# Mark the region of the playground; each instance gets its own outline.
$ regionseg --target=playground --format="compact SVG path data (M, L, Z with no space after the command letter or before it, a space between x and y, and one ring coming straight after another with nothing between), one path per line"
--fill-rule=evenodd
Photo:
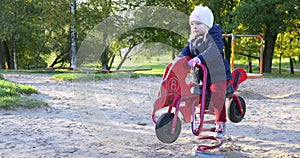
M2 127L0 132L1 142L0 151L1 157L148 157L159 157L163 158L170 157L199 157L192 155L194 148L201 143L211 143L198 141L191 132L190 124L184 124L179 138L173 144L164 144L155 137L155 126L151 119L151 113L153 109L153 103L157 96L157 91L160 85L160 77L148 77L111 79L94 82L74 82L53 80L49 74L4 74L5 79L19 83L32 85L37 88L40 94L31 96L48 102L50 106L34 109L0 110L1 116L0 123ZM268 157L293 158L300 157L300 121L300 86L300 79L279 79L261 78L259 79L249 79L242 83L237 93L245 98L247 109L244 119L238 123L228 121L226 136L221 147L206 152L222 155L226 157Z

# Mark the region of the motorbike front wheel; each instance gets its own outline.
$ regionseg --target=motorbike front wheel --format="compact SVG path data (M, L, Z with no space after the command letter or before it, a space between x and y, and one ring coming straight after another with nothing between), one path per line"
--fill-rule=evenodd
M164 114L160 116L156 124L155 129L156 135L159 140L164 143L172 143L176 141L180 134L181 130L181 122L179 117L177 115L177 120L175 128L175 130L174 134L171 134L172 124L174 116L174 114L172 113L164 113Z

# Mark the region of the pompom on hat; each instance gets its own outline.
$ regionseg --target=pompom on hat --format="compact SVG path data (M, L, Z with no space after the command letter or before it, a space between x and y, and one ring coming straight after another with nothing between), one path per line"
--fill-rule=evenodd
M206 6L202 7L204 6L196 6L190 15L189 20L190 26L191 24L191 22L194 21L200 22L206 24L210 29L213 25L214 17L212 12L211 9Z

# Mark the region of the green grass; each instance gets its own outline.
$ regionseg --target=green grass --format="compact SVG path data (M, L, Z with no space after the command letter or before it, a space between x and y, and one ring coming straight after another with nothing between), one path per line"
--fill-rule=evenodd
M0 74L6 73L4 74L9 74L14 73L12 74L19 73L28 73L35 74L33 73L41 74L45 73L46 74L54 74L61 73L65 73L72 72L67 69L61 69L53 70L49 69L41 70L43 69L37 70L2 70L4 69L0 70Z
M161 77L163 74L165 67L168 64L154 63L149 63L151 64L147 64L138 66L131 66L133 67L128 66L121 68L128 70L132 69L147 68L152 68L152 70L142 71L136 71L132 73L125 72L107 73L95 73L97 72L91 73L62 73L53 75L52 79L53 78L65 81L92 81L90 80L96 81L108 79L113 78L126 78L130 77L132 78L142 76L156 76ZM300 78L300 72L295 72L295 74L290 74L290 72L286 70L282 70L281 74L278 73L278 68L273 68L271 73L265 73L264 76L266 78ZM248 73L248 66L243 64L235 64L235 68L244 68ZM259 73L259 69L257 66L253 66L253 73Z
M161 76L161 73L153 72L136 72L132 73L126 72L118 72L114 73L91 73L87 74L81 73L72 73L56 74L51 77L54 79L56 79L66 81L75 81L73 82L80 81L96 81L108 79L117 78L136 78L142 76Z
M4 97L0 97L0 108L3 109L12 109L17 107L30 108L34 108L39 107L43 105L47 105L47 104L41 101L36 99L32 99L24 97L16 96L6 96Z
M273 65L272 63L273 68L272 69L272 73L264 73L264 78L300 78L300 72L294 71L294 74L291 74L289 70L290 68L290 64L288 59L283 59L281 63L281 73L279 73L279 64L277 60L274 60ZM247 63L244 61L240 61L236 60L235 63L234 68L244 68L247 73L249 68L248 63ZM258 75L259 71L258 62L256 62L254 61L252 68L253 73L257 73ZM297 69L299 70L300 68L300 63L296 62L296 64L294 61L294 70Z
M128 65L121 68L120 72L106 73L102 73L94 71L92 72L80 72L68 73L64 73L54 74L51 78L66 81L87 81L96 80L96 81L114 78L134 78L142 76L157 76L161 77L164 71L166 64L156 63L149 63L147 64L136 66L128 66ZM130 72L122 72L122 70L135 70L144 69L147 68L151 68L151 70L147 70Z
M284 68L289 68L290 67L290 63L288 58L284 58L286 59L282 59L281 63L281 67ZM273 66L277 66L278 68L279 64L279 59L273 59L272 67ZM300 62L296 61L297 62L293 62L293 65L295 69L300 69Z
M133 56L130 60L126 60L122 66L120 70L128 70L149 68L153 70L143 71L127 72L107 73L105 74L96 72L97 68L99 70L96 66L92 64L86 65L90 68L90 72L88 72L81 70L72 71L64 69L57 69L52 71L46 70L22 70L14 71L0 70L0 72L7 73L46 73L53 74L52 78L61 80L66 81L78 81L103 80L113 78L131 77L148 76L157 76L162 77L165 67L168 63L172 61L170 54L163 55L150 57L144 56ZM295 74L291 74L283 68L289 68L289 59L282 59L282 71L280 75L278 68L273 68L271 74L264 74L264 77L269 78L300 78L299 72L295 72ZM246 60L235 60L235 68L244 68L248 73L248 66ZM259 73L258 60L253 60L253 73ZM111 70L115 70L121 60L117 56ZM273 66L278 67L278 59L274 59ZM300 63L294 63L295 69L300 69Z
M300 77L300 72L295 72L294 74L290 74L290 72L284 71L280 74L278 73L265 73L263 74L264 78L290 78L299 79Z
M36 99L26 98L28 97L23 97L24 95L37 94L38 92L34 87L30 86L13 83L4 79L0 76L0 108L5 109L12 109L18 107L31 108L38 107L43 105L47 105L46 103Z

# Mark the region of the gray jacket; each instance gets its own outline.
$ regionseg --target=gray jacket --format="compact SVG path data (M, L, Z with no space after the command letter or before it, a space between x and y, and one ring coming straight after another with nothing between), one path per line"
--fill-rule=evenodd
M208 71L208 84L214 83L219 81L226 80L226 70L224 64L224 60L223 62L224 57L222 57L217 45L216 45L213 38L208 34L207 34L205 38L203 37L198 37L193 40L192 39L179 55L179 57L186 56L193 58L197 56L206 67ZM200 83L200 81L202 78L202 71L198 68L194 68L193 71L194 81L196 81L196 83Z

